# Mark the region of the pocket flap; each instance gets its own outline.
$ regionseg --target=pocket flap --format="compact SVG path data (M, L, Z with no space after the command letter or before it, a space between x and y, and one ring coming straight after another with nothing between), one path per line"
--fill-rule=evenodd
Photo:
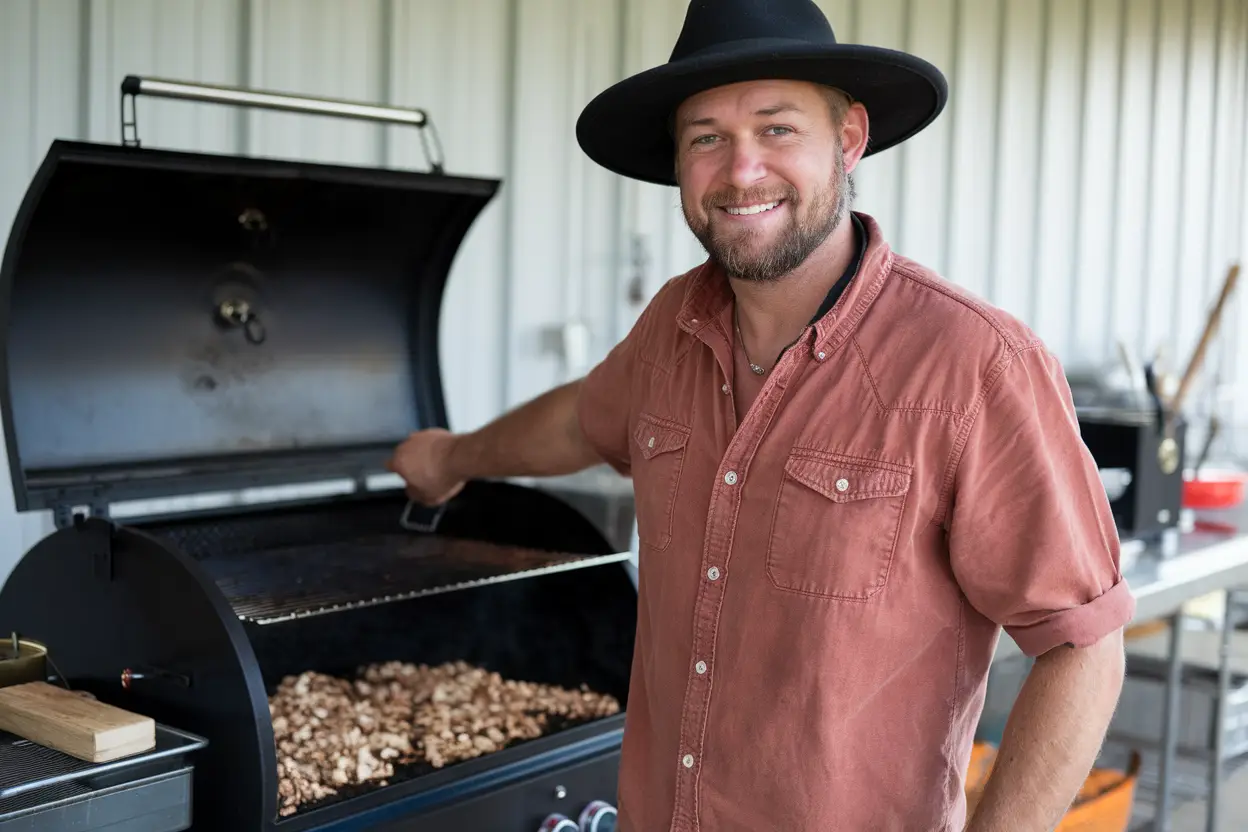
M830 459L801 455L793 455L786 461L785 470L794 479L835 502L842 503L864 499L902 496L909 490L910 474L872 465L866 462Z
M655 417L642 416L634 429L633 439L644 459L649 459L657 455L681 449L688 443L689 430L660 420Z

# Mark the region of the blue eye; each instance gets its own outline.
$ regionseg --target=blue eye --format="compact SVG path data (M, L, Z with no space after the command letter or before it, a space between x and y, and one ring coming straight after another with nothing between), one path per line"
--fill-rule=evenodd
M777 125L767 128L767 131L782 131L785 133L789 133L793 132L791 128L784 126Z

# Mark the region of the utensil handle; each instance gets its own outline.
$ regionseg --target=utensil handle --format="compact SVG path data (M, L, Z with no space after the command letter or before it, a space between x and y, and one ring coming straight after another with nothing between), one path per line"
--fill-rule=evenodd
M1171 406L1171 412L1178 412L1203 361L1205 353L1218 327L1223 309L1236 284L1240 269L1240 263L1235 263L1230 268L1224 280L1221 292L1215 305L1208 316L1204 330L1181 381Z

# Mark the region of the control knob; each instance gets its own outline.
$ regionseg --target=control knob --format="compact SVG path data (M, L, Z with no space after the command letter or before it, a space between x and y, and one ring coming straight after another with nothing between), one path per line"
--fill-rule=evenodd
M617 809L606 801L596 800L587 805L582 811L579 817L579 832L614 832L617 828Z
M559 813L554 813L547 816L543 822L538 828L537 832L579 832L579 826L569 818Z

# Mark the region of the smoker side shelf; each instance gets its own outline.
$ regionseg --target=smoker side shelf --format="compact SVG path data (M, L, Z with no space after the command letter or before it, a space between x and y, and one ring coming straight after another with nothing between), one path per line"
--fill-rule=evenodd
M9 800L34 791L70 783L76 784L85 779L136 768L142 765L168 761L173 765L185 764L188 754L205 746L207 740L157 723L155 747L151 750L103 763L91 763L0 730L0 818L13 806Z
M212 556L199 561L241 620L260 625L270 624L579 569L619 563L628 559L628 552L592 556L496 544L432 534L382 534L318 545L303 545Z
M160 832L183 829L189 824L192 810L192 766L188 755L208 744L198 736L156 724L156 745L152 750L105 763L93 764L5 732L0 732L0 832L48 828L85 830L125 827L140 832Z

